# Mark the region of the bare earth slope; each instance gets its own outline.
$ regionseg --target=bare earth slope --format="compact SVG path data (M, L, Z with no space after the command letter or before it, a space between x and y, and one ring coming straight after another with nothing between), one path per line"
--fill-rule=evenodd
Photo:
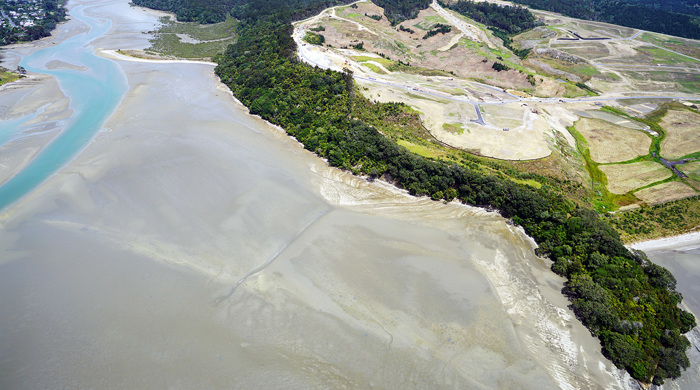
M667 137L662 145L660 156L652 155L653 139L663 136L645 124L635 122L673 100L685 102L689 115L699 115L693 101L700 101L700 42L678 39L607 24L584 21L532 10L542 25L513 37L515 47L532 49L525 59L518 58L486 27L434 3L415 18L392 27L383 15L383 10L369 1L360 1L351 5L331 8L316 16L295 24L294 37L298 44L300 58L311 64L340 71L344 68L351 69L363 93L372 100L405 102L419 112L425 126L434 137L445 144L487 157L509 160L536 160L555 154L563 157L562 147L578 148L577 133L590 145L594 163L619 163L644 155L658 162L658 157L676 158L700 152L700 140L686 137L681 149L673 140L678 135L700 130L695 120L666 120L660 123ZM615 193L627 188L625 204L644 201L633 194L642 187L615 186ZM323 45L313 45L303 40L311 28L326 39ZM451 31L423 37L438 24L451 26ZM630 117L600 112L601 106L612 106ZM597 128L590 128L582 118L598 118ZM607 197L608 210L619 207L614 197ZM491 66L497 61L511 69L499 72ZM587 126L574 135L567 126ZM586 186L594 186L595 178L581 182ZM634 177L616 177L634 184ZM589 138L606 132L607 137ZM700 189L700 183L688 185Z

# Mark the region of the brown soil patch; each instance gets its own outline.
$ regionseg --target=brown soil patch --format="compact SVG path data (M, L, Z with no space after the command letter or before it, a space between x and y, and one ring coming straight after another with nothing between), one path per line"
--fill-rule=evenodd
M697 195L697 192L690 187L680 182L673 181L655 186L636 192L634 195L648 204L655 204L668 202L685 198Z
M566 93L566 89L564 85L556 80L551 78L546 78L539 76L535 76L536 82L536 86L534 94L535 96L546 97L550 97L554 96L561 97Z
M659 163L647 161L630 164L608 165L602 165L598 167L606 174L608 181L608 190L614 194L624 194L633 190L667 178L672 175L671 171Z
M700 81L697 76L697 74L685 72L676 72L663 70L661 71L634 71L618 68L614 70L629 81L632 88L639 90L676 93L680 92L697 93L700 89Z
M532 85L527 80L527 75L515 70L497 72L492 67L494 60L488 59L484 63L485 55L480 53L488 50L466 38L462 37L461 31L455 27L448 34L438 34L427 39L422 39L428 30L437 23L452 25L431 8L421 11L417 18L399 23L405 28L413 30L414 34L399 30L399 26L392 27L385 17L377 21L363 15L383 15L383 9L371 3L359 3L356 8L345 8L336 12L336 17L324 17L318 24L324 26L327 30L320 32L325 38L326 44L338 48L350 48L361 41L366 52L381 54L393 60L400 60L416 67L441 70L454 73L458 77L477 80L503 88L531 89ZM361 24L376 34L358 28L353 22ZM497 45L501 44L500 39L495 39Z
M628 37L634 35L636 29L620 26L599 22L580 20L571 18L567 18L569 23L569 27L575 31L579 31L584 37L609 37L609 35L603 34L599 31L605 31L610 34L622 37Z
M603 57L610 55L610 52L605 44L601 43L587 43L583 45L557 46L557 49L563 51L572 55L581 57L589 59L595 59Z
M661 145L661 155L666 158L675 159L694 152L700 151L700 115L686 110L669 110L662 120L660 124L667 134Z
M606 122L601 120L589 118L582 118L576 125L576 129L585 137L589 144L590 148L591 157L595 162L602 163L608 163L626 161L648 153L651 143L651 139L641 131L632 130Z

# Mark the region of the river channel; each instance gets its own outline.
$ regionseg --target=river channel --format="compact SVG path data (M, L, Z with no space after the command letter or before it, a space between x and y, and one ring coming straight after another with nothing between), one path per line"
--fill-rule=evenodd
M2 209L0 226L0 389L60 388L328 388L625 389L635 385L601 355L598 341L575 319L560 291L563 281L549 270L549 261L535 257L532 239L494 213L453 203L446 204L409 196L386 184L367 181L333 169L276 128L249 114L214 77L212 64L160 63L105 58L105 50L144 48L159 13L129 6L127 0L69 1L72 18L49 39L6 49L5 67L24 64L35 79L0 90L1 129L13 129L0 149Z

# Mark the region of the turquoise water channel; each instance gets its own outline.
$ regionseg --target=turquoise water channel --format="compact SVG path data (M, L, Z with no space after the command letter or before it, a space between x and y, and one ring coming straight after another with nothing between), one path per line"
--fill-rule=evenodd
M84 15L85 6L77 6L70 11L71 17L89 25L89 31L71 37L53 46L39 50L21 60L19 64L31 72L53 75L56 78L63 92L70 100L70 107L73 111L73 115L67 119L65 128L48 144L18 173L0 186L0 209L4 209L30 192L45 180L74 158L93 138L116 108L128 89L127 79L119 66L113 61L97 56L91 42L105 34L111 27L112 23L107 19L97 19ZM5 143L19 137L27 135L21 133L29 128L22 125L38 116L36 112L22 118L9 121L0 121L0 143ZM84 70L61 69L47 70L45 64L53 60L58 60L88 69Z

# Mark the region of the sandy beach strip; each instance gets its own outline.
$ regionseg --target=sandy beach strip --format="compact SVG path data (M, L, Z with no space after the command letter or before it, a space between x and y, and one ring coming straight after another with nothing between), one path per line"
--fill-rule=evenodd
M202 61L188 60L171 60L167 59L159 60L140 58L135 57L122 54L114 50L100 49L96 49L96 54L102 57L116 60L136 62L152 63L175 64L173 63L182 64L203 64L216 66L217 64L213 62Z
M678 250L683 249L687 249L700 246L700 230L680 235L651 240L637 242L626 245L629 248L645 251Z

